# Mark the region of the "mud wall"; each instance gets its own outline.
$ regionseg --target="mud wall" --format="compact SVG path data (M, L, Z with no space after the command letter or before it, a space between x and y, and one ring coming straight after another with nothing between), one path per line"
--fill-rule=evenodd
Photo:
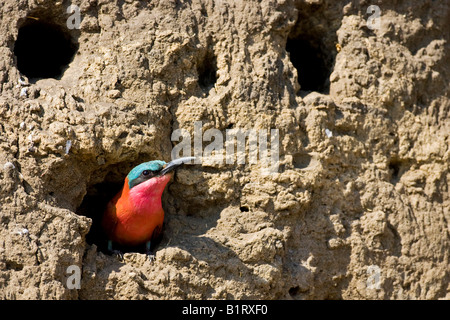
M449 32L450 8L446 1L197 1L142 1L92 0L88 1L2 0L0 10L0 299L428 299L449 298L449 239L450 201L448 185L450 174ZM162 197L166 214L164 235L152 264L143 253L126 252L123 262L103 251L95 226L102 209L95 206L114 193L132 166L153 159L171 160L172 132L181 128L193 135L195 122L201 121L203 130L217 129L224 134L230 129L279 130L279 168L275 174L261 175L261 163L221 163L190 166L179 170ZM80 288L69 288L70 265L80 269ZM366 9L375 4L380 14Z

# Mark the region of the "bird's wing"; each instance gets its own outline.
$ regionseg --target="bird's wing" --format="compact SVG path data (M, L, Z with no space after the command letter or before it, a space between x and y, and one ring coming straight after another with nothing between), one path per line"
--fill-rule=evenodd
M160 224L156 226L152 234L152 235L151 239L152 243L159 242L161 240L162 232L162 228L163 226L164 225Z

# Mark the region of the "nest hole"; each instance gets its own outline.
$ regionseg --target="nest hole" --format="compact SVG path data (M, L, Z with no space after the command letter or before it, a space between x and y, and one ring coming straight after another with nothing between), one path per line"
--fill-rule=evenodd
M295 168L300 169L304 169L308 167L310 165L312 158L309 154L298 153L293 155L293 164Z
M294 286L296 287L291 287L288 292L289 292L289 295L293 298L294 298L300 293L300 289L299 286Z
M329 92L329 79L332 69L332 63L330 63L326 52L324 52L323 45L317 39L303 36L299 36L294 38L288 38L286 48L290 55L290 59L298 74L298 82L302 91L316 91L325 94Z
M305 3L299 3L297 8L298 10L297 22L291 29L286 42L286 50L289 54L291 62L297 71L297 79L301 91L308 92L315 91L324 94L329 94L330 81L329 79L333 69L337 52L336 49L337 37L336 32L339 26L332 21L341 20L341 13L330 11L325 5L318 3L311 4Z
M17 67L19 71L30 79L35 79L52 78L59 79L72 60L78 48L67 29L57 24L39 19L29 19L19 28L17 39L14 46L14 51L17 61Z
M106 181L90 186L87 190L82 202L76 213L92 219L92 225L90 230L86 236L86 242L91 245L96 245L100 251L107 253L107 244L108 240L106 235L103 231L101 224L102 217L108 202L120 191L123 186L123 183L119 182Z
M249 212L249 207L247 206L241 206L240 209L241 212Z
M103 181L94 183L87 188L86 194L76 212L78 215L82 215L92 219L92 224L91 228L86 236L86 242L90 245L96 245L98 250L106 254L111 254L108 250L108 238L104 231L101 224L103 215L108 203L115 195L121 191L124 184L125 178L134 165L129 163L115 165L95 173L97 176L90 179L97 181L99 177L103 177ZM118 250L123 253L131 252L146 253L145 244L138 246L123 246L113 242L113 249ZM154 250L159 243L161 239L152 242L152 250Z
M391 184L395 185L399 182L401 177L409 168L409 166L407 162L396 157L389 160L388 166L390 175L390 180Z
M204 92L208 92L215 84L217 80L217 70L218 72L217 64L217 60L214 54L210 51L206 53L206 54L202 61L198 64L197 68L198 76L198 83L200 87Z

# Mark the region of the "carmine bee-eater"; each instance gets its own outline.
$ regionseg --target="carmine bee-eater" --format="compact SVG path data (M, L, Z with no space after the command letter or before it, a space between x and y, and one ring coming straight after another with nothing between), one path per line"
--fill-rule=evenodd
M168 163L158 160L151 161L140 164L131 170L125 179L124 186L112 200L108 203L103 215L102 222L102 226L108 238L108 250L113 253L112 246L113 242L121 245L130 246L137 246L145 243L147 255L152 256L151 250L151 241L157 239L161 232L164 219L164 213L161 201L161 196L175 169L184 164L196 158L193 157L184 157L172 161Z

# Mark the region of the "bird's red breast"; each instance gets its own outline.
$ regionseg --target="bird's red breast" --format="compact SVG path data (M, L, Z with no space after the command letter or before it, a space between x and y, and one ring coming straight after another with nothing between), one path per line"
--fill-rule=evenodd
M128 177L126 179L122 189L108 204L103 216L102 225L110 240L125 245L138 245L150 240L156 228L161 228L164 220L164 213L161 202L161 196L165 187L171 178L170 174L153 178L129 189Z

